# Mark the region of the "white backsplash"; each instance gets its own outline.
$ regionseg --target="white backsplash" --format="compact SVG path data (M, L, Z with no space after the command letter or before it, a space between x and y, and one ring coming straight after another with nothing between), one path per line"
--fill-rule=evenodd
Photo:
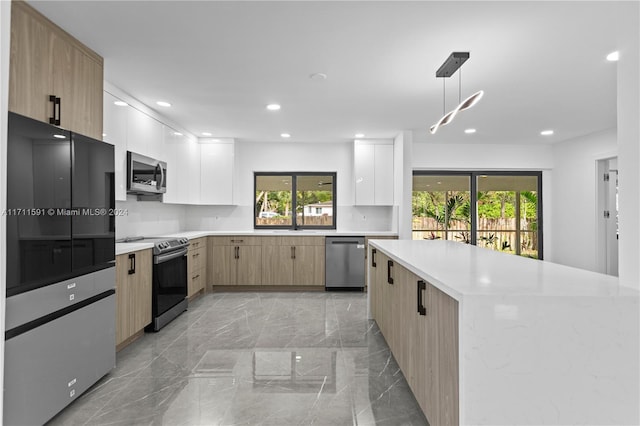
M116 217L116 240L132 236L149 236L167 234L185 231L253 231L253 206L195 206L166 204L154 201L137 201L134 196L129 195L126 202L116 202L116 207L125 214ZM393 213L394 207L354 206L338 206L337 221L338 231L397 231L393 226Z
M135 196L127 195L127 202L119 201L116 202L116 207L124 213L116 218L116 239L120 239L131 236L148 236L168 234L182 231L186 229L186 211L189 206L179 205L165 204L155 201L137 201Z
M217 231L221 230L240 231L249 231L253 229L253 206L188 206L186 213L186 230L192 231L203 230ZM393 207L387 206L383 207L343 206L338 206L337 219L337 230L354 231L395 231L392 227Z

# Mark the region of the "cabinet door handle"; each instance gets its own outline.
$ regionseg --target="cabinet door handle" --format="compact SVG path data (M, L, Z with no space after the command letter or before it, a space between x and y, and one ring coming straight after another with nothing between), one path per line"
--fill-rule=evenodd
M197 257L201 254L198 253L196 253L192 255L193 258Z
M372 262L371 266L373 267L377 267L376 260L375 261L375 256L377 252L377 249L373 248L371 252L371 258Z
M394 280L392 276L392 269L394 265L392 260L389 260L388 263L388 273L387 280L389 284L394 284Z
M52 104L52 115L49 119L49 123L55 125L60 125L61 121L61 98L57 97L54 95L50 95L49 100Z
M418 280L417 283L417 311L420 315L425 316L426 314L426 308L423 301L422 296L424 290L425 292L426 288L426 282L422 280Z
M192 277L192 280L195 280L199 278L200 277L199 273L198 275Z
M131 253L128 257L130 265L128 272L129 275L135 274L135 266L136 268L135 261L135 253Z
M235 259L239 259L239 248L237 245L235 248Z
M296 259L295 246L291 246L291 257L292 259Z

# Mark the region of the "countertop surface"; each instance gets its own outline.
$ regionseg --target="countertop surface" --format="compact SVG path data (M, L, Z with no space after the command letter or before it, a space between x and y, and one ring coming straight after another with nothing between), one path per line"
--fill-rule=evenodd
M330 236L359 236L370 237L374 236L391 237L397 236L397 232L387 231L363 231L341 230L299 230L293 231L280 229L278 230L230 231L186 231L161 235L153 235L149 237L168 237L193 239L210 236L240 235L253 236L317 236L321 237ZM125 243L116 242L116 255L120 255L154 247L152 243L139 242Z
M397 262L457 300L461 300L467 296L488 296L519 295L542 296L601 297L621 296L638 297L640 292L632 288L620 284L618 278L602 274L548 262L502 253L487 249L451 241L380 240L371 242L371 247L379 249Z

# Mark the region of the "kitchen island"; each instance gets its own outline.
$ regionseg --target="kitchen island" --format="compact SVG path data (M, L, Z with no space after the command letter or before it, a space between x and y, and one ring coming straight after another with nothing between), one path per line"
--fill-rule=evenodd
M636 424L640 424L639 335L639 291L619 283L618 278L547 262L514 256L455 242L439 241L371 240L369 248L370 317L376 320L417 399L431 424L489 424L494 425Z

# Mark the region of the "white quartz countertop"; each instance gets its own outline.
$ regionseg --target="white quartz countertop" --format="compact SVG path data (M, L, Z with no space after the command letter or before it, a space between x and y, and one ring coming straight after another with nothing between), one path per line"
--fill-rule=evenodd
M340 230L298 230L294 231L281 229L279 230L231 231L185 231L174 233L159 235L153 235L148 237L163 237L184 238L193 239L210 236L240 235L253 236L362 236L366 237L377 236L381 236L390 237L397 236L397 232L387 231L362 231ZM116 255L120 255L145 249L152 248L154 244L142 242L122 243L116 242Z
M145 243L137 242L130 243L115 243L115 252L116 256L118 255L125 254L146 249L150 249L153 248L154 244L149 242Z
M602 297L619 296L638 297L640 293L636 290L619 284L619 279L615 277L553 263L502 253L479 247L451 241L399 240L371 240L371 246L380 250L400 264L457 300L470 296L507 295L556 296L583 296Z

